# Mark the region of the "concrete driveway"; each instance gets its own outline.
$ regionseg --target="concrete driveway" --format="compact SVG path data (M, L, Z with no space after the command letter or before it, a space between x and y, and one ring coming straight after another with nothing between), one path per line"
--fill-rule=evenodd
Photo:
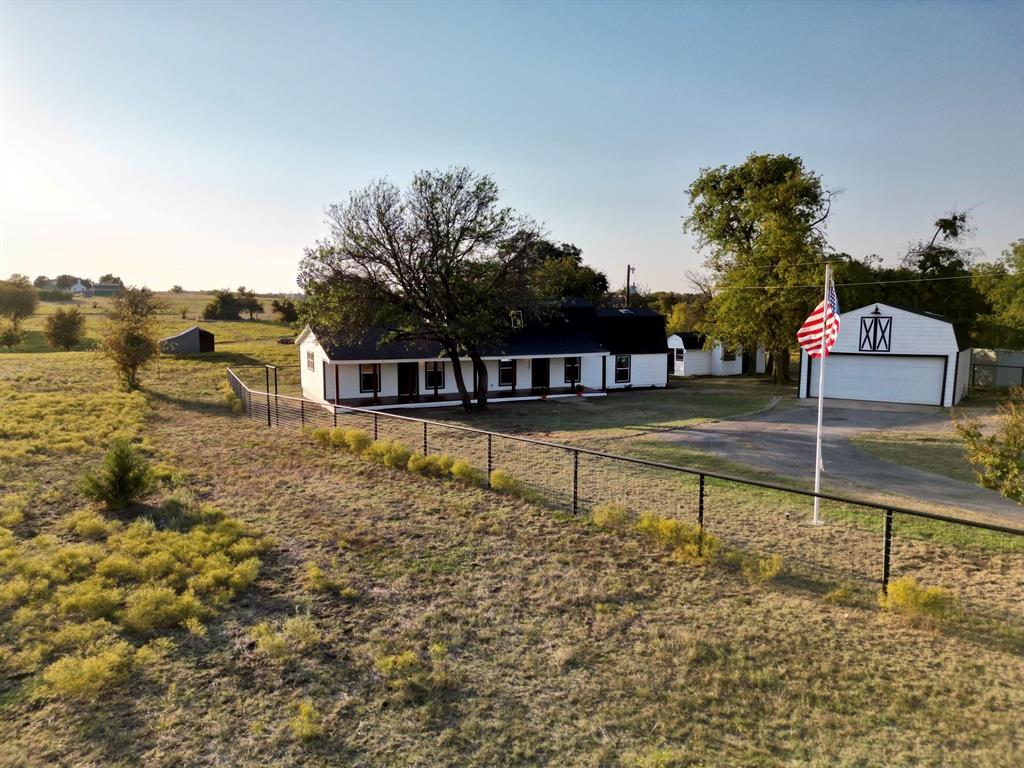
M910 507L918 500L954 507L1001 518L1014 525L1024 524L1024 507L1002 497L996 492L971 484L878 459L856 448L849 439L857 434L879 430L939 431L949 427L949 411L934 407L826 399L823 438L823 491L855 494L866 491L906 496ZM813 482L817 415L817 400L802 400L750 416L703 424L661 435L665 439L792 479Z

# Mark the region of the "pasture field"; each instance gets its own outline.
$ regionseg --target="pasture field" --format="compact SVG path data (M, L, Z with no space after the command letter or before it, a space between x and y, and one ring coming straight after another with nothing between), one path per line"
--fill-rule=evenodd
M80 548L80 528L68 528L69 515L97 509L81 496L77 484L116 435L133 437L170 479L138 512L161 526L173 504L186 496L215 507L260 541L256 579L193 624L154 632L113 609L130 666L93 696L61 692L23 655L15 629L38 619L5 603L0 626L0 764L13 766L348 765L812 766L1019 765L1024 759L1024 642L1015 624L995 618L907 615L879 608L875 595L835 579L798 577L778 574L683 558L627 526L606 525L505 494L375 464L286 429L272 430L232 413L224 404L224 368L262 362L294 365L295 349L272 342L288 330L273 322L218 323L218 353L162 360L144 376L141 394L117 393L112 373L92 353L0 354L0 499L20 499L0 573L5 596L11 595L8 565L40 534L56 536L55 547ZM665 407L639 393L633 412L593 422L607 441L630 441L636 426L721 416L763 408L775 394L752 386L753 391ZM948 569L978 569L974 554L986 550L986 566L1016 574L1020 558L971 540L969 558L957 542L911 540L903 555L918 559L924 584ZM775 523L774 543L786 539L772 494L723 490L713 498L722 521L738 509ZM523 416L495 408L488 428L504 429ZM548 434L564 441L574 429L561 423ZM878 548L874 530L863 546Z

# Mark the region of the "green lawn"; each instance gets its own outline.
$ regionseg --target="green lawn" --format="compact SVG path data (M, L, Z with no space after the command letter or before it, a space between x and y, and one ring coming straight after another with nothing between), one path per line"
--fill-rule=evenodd
M953 433L906 432L888 431L860 434L852 440L856 447L880 459L969 483L976 482L975 475L966 459L961 441Z

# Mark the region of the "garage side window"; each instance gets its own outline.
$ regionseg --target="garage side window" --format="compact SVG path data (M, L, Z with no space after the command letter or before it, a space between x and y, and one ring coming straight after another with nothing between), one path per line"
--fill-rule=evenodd
M736 360L736 352L734 348L730 347L724 347L722 353L722 358L721 358L723 362L731 362Z
M631 355L616 355L615 360L615 383L626 383L630 382L631 374Z
M360 364L360 392L375 392L379 391L378 374L378 366L375 364Z
M311 371L315 370L315 364L314 353L311 349L306 352L306 366L307 370Z

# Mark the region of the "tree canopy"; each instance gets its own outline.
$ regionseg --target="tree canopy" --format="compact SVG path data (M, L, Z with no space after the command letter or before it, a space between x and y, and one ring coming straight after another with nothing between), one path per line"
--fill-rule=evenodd
M36 310L39 299L37 290L27 278L21 275L12 275L10 279L0 281L0 317L5 317L15 326L22 320L32 315Z
M492 179L463 167L417 173L405 191L383 179L351 194L347 202L328 207L329 236L305 252L298 282L309 297L303 306L303 317L314 326L342 337L356 338L371 325L383 329L386 340L430 340L438 343L453 363L454 377L466 410L472 407L458 358L469 356L476 370L478 407L486 407L487 372L479 351L483 346L500 340L510 329L509 310L522 309L531 301L530 276L541 232L532 220L499 203L499 189Z
M741 166L705 168L687 190L691 209L684 228L698 236L698 247L706 253L705 265L714 280L715 292L707 307L703 323L705 332L714 339L751 348L762 342L770 354L773 377L778 381L788 378L790 352L795 346L795 330L817 300L819 289L801 287L821 285L827 243L822 229L830 213L833 192L826 189L818 175L806 169L800 157L785 155L751 154Z
M108 322L99 346L100 352L114 364L124 389L131 390L138 388L138 373L159 351L154 325L154 315L164 306L149 289L129 287L122 291L114 298L108 313Z
M43 335L47 343L52 347L68 351L72 349L80 343L83 337L86 319L84 314L76 307L71 308L59 308L46 318Z

